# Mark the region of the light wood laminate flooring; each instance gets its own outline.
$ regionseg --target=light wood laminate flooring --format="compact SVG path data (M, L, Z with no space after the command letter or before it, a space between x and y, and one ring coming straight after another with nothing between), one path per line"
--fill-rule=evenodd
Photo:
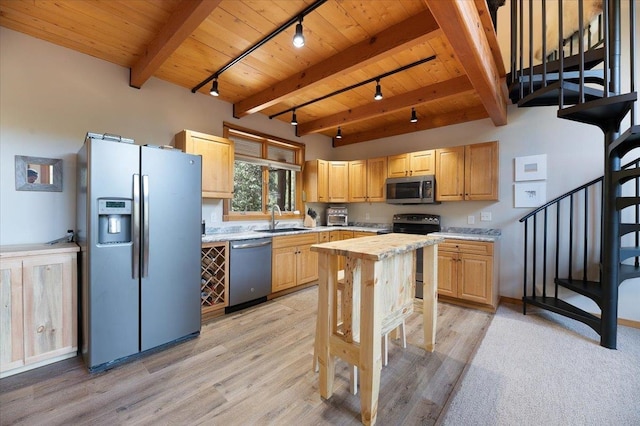
M318 394L318 375L311 370L317 305L317 287L313 286L254 307L218 318L204 325L199 337L121 365L103 373L89 374L78 357L0 380L0 424L57 425L175 424L250 425L360 425L360 396L349 394L349 376L347 365L339 360L337 364L334 396L324 401ZM389 365L382 368L378 416L378 425L428 425L436 422L469 360L491 321L492 314L439 302L435 353L422 350L421 304L416 303L416 310L407 322L407 348L403 350L398 341L390 340Z

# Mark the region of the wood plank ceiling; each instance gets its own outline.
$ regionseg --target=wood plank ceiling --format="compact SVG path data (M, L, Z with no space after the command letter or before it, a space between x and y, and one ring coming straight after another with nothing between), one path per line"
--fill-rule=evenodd
M334 138L339 125L344 138L334 140L335 147L490 117L495 126L506 124L506 95L505 72L485 0L328 0L303 18L305 45L298 49L291 44L296 25L289 27L221 74L218 79L220 98L232 104L236 118L261 113L289 123L292 113L278 114L345 88L390 72L417 61L434 56L433 60L380 79L383 100L374 101L375 81L297 109L297 136L318 132ZM189 89L194 88L269 34L313 4L311 0L0 0L0 25L131 69L130 85L144 91L144 83L152 76ZM209 95L211 84L206 84L192 96ZM418 123L409 123L412 106L417 111Z

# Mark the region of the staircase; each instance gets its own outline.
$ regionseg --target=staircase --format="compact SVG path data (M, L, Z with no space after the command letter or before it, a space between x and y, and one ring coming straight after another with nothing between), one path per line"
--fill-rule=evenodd
M549 16L545 0L513 0L511 4L511 73L508 77L510 99L520 107L558 106L557 117L598 127L603 133L604 176L568 192L529 213L520 220L524 225L524 267L523 314L530 304L585 323L600 335L600 345L615 350L617 331L618 287L624 280L640 277L640 127L635 124L635 107L637 100L635 89L635 1L625 2L629 12L623 16L619 0L602 0L602 13L585 27L585 17L595 0L578 0L577 11L562 10L569 2L560 1L552 4L557 7L555 23L534 23L535 16ZM597 316L572 304L578 294L592 300L601 312ZM556 31L559 40L546 40L547 25L577 29L570 37L563 39L561 31ZM543 60L536 63L534 56L536 30L540 33ZM622 73L621 50L624 41L631 56L626 71ZM625 94L621 91L622 75L626 76L629 89ZM576 23L562 22L575 15ZM523 28L532 28L533 32L525 36ZM623 21L627 30L622 34Z

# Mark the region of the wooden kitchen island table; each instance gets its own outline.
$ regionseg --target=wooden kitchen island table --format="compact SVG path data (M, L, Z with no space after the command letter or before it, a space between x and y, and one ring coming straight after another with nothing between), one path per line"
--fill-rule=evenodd
M360 370L361 410L362 422L368 425L376 422L381 366L381 340L384 335L398 327L414 310L416 249L423 248L424 272L423 320L425 349L430 352L434 350L437 309L437 244L445 240L441 237L393 233L312 245L311 250L319 253L319 280L316 346L319 368L319 388L321 396L326 399L332 397L336 355ZM338 256L345 256L344 285L340 292L340 307L338 316Z

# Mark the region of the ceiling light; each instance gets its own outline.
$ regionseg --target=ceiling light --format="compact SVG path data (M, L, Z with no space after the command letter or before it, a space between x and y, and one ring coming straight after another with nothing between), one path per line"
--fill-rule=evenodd
M416 108L412 108L412 110L410 122L412 123L416 123L418 120L417 115L415 109Z
M293 38L293 45L298 48L304 46L305 42L304 35L303 36L302 16L295 28L295 34Z
M218 86L218 82L216 77L213 81L212 86L210 91L210 95L215 96L215 97L219 96Z
M342 128L338 127L336 136L334 137L337 139L342 139L342 136L341 129Z
M383 97L381 90L380 81L378 78L376 81L376 91L374 97L375 100L381 100Z
M292 116L291 125L296 126L298 125L296 113L294 108Z

